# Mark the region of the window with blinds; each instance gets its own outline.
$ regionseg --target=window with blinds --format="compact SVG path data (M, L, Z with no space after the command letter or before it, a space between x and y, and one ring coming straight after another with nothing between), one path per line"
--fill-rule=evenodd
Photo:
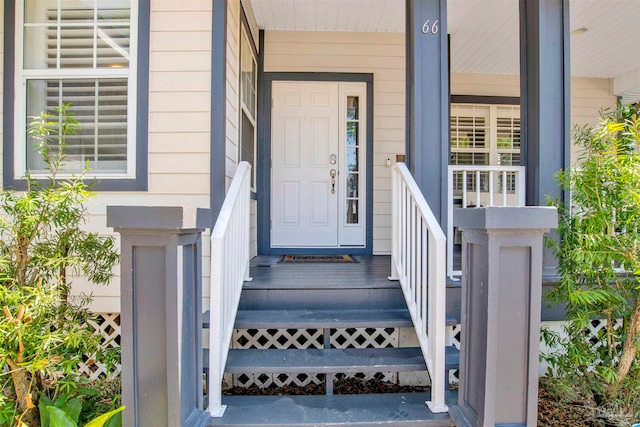
M451 104L451 134L451 165L479 165L508 166L520 164L520 106L514 105L456 104ZM467 191L476 191L478 185L475 174L467 174ZM480 172L480 191L487 192L489 183L488 172ZM462 173L454 173L454 190L463 191ZM515 192L515 175L510 172L507 176L507 191L511 193ZM500 192L505 184L501 175L499 175L498 183Z
M134 124L129 117L135 106L132 73L134 67L131 42L132 0L25 0L17 7L22 14L23 32L17 39L22 45L22 68L18 70L25 93L26 104L22 107L25 123L42 112L51 112L62 103L72 103L71 110L80 123L81 130L68 138L64 171L71 173L80 172L87 163L95 175L120 176L130 174L133 151L129 145ZM25 156L26 160L25 168L35 173L45 172L43 161L34 149L35 141L27 139Z

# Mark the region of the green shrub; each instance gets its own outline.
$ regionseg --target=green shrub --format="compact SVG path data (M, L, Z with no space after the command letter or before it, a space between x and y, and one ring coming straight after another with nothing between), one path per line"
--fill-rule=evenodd
M571 192L572 207L557 203L560 212L559 241L548 240L559 262L560 284L547 296L552 302L566 304L567 325L562 336L543 330L543 338L550 347L558 347L560 351L545 356L558 387L564 387L564 392L573 392L591 397L599 405L615 411L631 413L640 410L640 288L637 280L640 275L640 157L638 150L640 135L640 110L638 106L620 105L617 110L604 114L598 126L578 128L573 132L574 141L583 151L577 166L558 174L558 179L563 188ZM586 331L593 318L606 319L606 327L600 330L598 346L588 341ZM617 319L622 319L622 323L616 326Z
M29 134L39 142L38 150L43 157L49 171L49 177L44 185L26 174L27 190L20 192L4 189L0 194L0 208L2 212L0 223L0 362L0 373L8 373L0 378L10 378L3 388L3 397L0 401L0 424L9 425L22 423L32 427L39 426L38 400L41 394L53 398L75 392L80 380L77 373L78 366L88 354L94 361L103 358L101 338L86 321L92 317L86 308L89 297L71 298L69 278L82 274L94 283L107 285L118 260L113 238L87 232L83 228L87 215L84 204L92 195L91 184L85 184L85 173L58 179L64 164L67 138L77 132L79 126L67 105L62 105L54 114L44 114L33 119L29 127ZM13 420L8 421L11 410L9 402L13 402Z

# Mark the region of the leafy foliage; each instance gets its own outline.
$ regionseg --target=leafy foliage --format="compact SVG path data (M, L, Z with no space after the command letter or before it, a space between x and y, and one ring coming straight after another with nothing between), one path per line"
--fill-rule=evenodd
M50 426L53 427L78 427L77 418L73 412L70 412L63 407L59 408L55 406L47 406L46 410L51 421ZM121 418L121 413L124 409L124 407L119 408L99 416L86 424L85 427L121 427L122 423Z
M76 133L80 126L67 105L63 105L53 114L44 114L33 119L29 127L29 134L39 142L38 149L45 161L49 174L43 185L27 173L27 191L20 192L4 189L0 194L0 205L3 215L0 221L0 370L0 379L11 375L0 402L0 425L37 426L47 426L47 411L38 410L38 400L64 402L59 406L77 422L83 401L68 397L75 392L81 380L76 373L79 365L89 355L95 362L104 356L100 337L86 321L92 318L87 309L88 297L70 297L70 278L82 275L95 284L108 284L118 258L113 239L83 230L87 215L84 203L92 196L91 185L85 182L86 167L82 174L58 179L63 167L68 136Z
M620 105L616 111L604 113L597 128L583 127L574 130L574 142L584 150L577 166L559 173L557 177L563 188L571 192L572 206L557 203L560 212L559 241L547 240L559 262L560 283L548 296L551 302L566 304L567 325L562 336L544 330L542 336L548 346L559 348L559 352L544 356L557 380L556 385L575 392L592 396L596 403L621 411L632 412L640 407L640 338L640 287L637 280L640 273L640 156L637 151L640 138L640 106ZM585 331L595 317L605 319L607 326L600 331L597 345L589 341ZM616 319L622 319L622 326L616 327Z

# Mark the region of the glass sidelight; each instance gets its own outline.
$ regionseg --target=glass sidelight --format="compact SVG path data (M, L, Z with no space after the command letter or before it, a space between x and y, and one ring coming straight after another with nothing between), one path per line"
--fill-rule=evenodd
M346 220L347 224L359 224L359 172L360 168L359 161L360 140L359 131L359 97L355 96L347 96L346 141L346 201L347 205L346 214Z

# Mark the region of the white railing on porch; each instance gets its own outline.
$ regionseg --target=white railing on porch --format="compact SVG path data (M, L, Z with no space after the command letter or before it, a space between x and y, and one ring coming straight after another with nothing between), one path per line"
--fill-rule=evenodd
M431 380L431 400L426 403L433 413L447 412L448 408L445 402L445 377L446 311L445 299L446 295L446 237L415 181L404 163L396 163L392 169L392 255L391 280L399 280L406 300Z
M238 166L230 187L211 234L211 268L209 358L209 383L207 388L209 395L209 411L213 417L221 417L225 409L221 402L222 394L222 381L230 344L243 282L249 280L250 240L250 175L251 166L246 162L241 162Z
M462 208L488 206L525 206L525 166L490 166L468 165L451 165L448 169L448 191L447 246L447 273L448 277L460 276L462 271L454 269L454 245L457 239L453 223L453 208Z

